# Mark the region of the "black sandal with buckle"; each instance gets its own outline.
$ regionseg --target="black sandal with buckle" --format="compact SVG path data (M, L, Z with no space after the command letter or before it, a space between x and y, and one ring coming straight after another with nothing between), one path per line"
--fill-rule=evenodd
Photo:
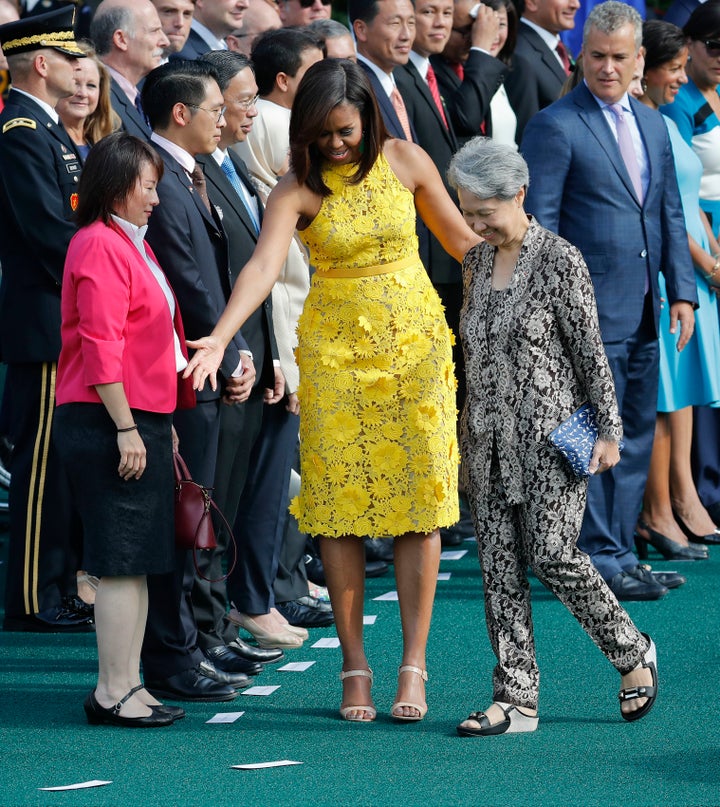
M638 720L648 714L656 699L658 686L656 646L648 635L643 632L642 636L648 640L650 645L641 663L635 669L641 666L650 670L652 677L652 685L637 686L619 690L618 698L621 703L642 698L647 698L647 702L639 709L631 712L621 712L623 719L630 722Z

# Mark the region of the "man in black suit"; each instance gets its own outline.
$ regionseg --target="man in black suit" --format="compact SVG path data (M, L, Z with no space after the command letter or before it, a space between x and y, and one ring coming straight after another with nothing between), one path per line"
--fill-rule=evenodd
M487 123L491 100L505 79L509 71L503 62L489 54L489 50L498 32L497 12L485 5L476 6L475 0L454 0L452 31L441 53L433 53L430 60L436 74L440 91L446 104L460 146L480 133L490 136L491 130Z
M77 58L83 56L72 36L72 7L6 24L0 28L0 36L14 84L0 119L0 260L3 264L0 291L0 353L8 366L2 406L3 431L14 445L10 468L10 535L5 600L5 630L66 631L93 629L91 616L78 613L71 599L76 591L75 574L79 564L75 543L80 537L78 521L72 517L68 484L52 439L55 379L60 346L60 298L65 253L76 228L70 221L78 200L77 189L82 162L53 109L60 99L74 95Z
M533 115L559 98L563 84L570 72L570 55L560 39L560 32L574 29L576 12L580 6L579 0L525 0L525 6L518 30L517 42L513 59L513 68L505 83L508 97L517 117L517 138L519 143L526 124Z
M402 96L419 145L429 154L439 171L451 196L456 199L455 193L447 184L445 177L449 163L458 146L448 112L440 95L434 70L430 62L430 55L441 53L450 37L453 20L453 0L417 0L415 5L416 19L415 39L408 63L394 70L395 81ZM460 264L447 254L433 234L426 241L428 248L421 256L428 273L446 308L446 315L451 328L458 334L459 314L462 297L462 282ZM457 363L462 353L458 350L455 359Z
M188 59L197 59L211 51L228 49L224 38L236 30L242 28L243 15L248 6L248 0L196 0L195 9L189 37L183 49L173 58Z
M393 73L395 67L407 64L414 37L415 12L411 0L348 0L348 16L353 28L357 45L358 64L366 71L376 96L386 128L392 136L400 139L415 140L402 98L395 84Z
M249 59L243 55L226 51L212 51L203 58L215 67L226 105L225 124L219 144L212 154L198 157L205 173L209 198L221 218L228 239L230 259L229 272L233 283L255 248L262 218L262 207L244 163L230 147L246 139L256 115L257 86ZM229 522L233 525L247 477L253 449L261 430L264 402L275 405L284 395L285 380L279 368L273 367L278 355L273 332L271 298L266 300L248 319L240 331L251 349L257 373L249 398L244 402L221 407L219 451L215 476L215 500ZM257 674L263 665L237 654L237 629L225 623L229 594L260 566L272 565L272 548L268 560L260 536L252 535L249 544L243 541L243 533L236 531L237 560L227 582L209 582L196 577L192 595L194 611L198 627L198 642L205 653L220 669ZM206 578L215 579L222 575L222 559L228 548L229 538L226 529L218 529L218 548L204 558L200 568ZM282 658L282 652L266 650L267 661Z
M146 237L168 277L177 298L188 339L196 338L216 324L230 292L227 241L217 214L207 199L204 179L193 155L214 152L224 124L224 101L211 66L201 61L177 61L161 66L147 76L141 97L153 130L152 143L164 161L165 170L158 187L160 202L151 219ZM233 699L236 690L250 682L246 675L221 671L206 659L197 645L197 632L189 599L195 575L192 560L187 552L178 552L176 572L170 575L148 576L149 614L142 655L146 687L162 697L196 701ZM218 442L221 391L206 390L198 394L196 408L175 413L174 421L184 458L194 479L207 487L213 486ZM246 342L239 335L229 344L221 370L223 393L231 400L245 400L250 393L255 372Z
M141 105L138 85L148 73L160 64L169 41L163 32L157 11L150 0L103 0L98 7L91 24L90 34L99 57L111 75L111 101L113 108L120 117L124 131L145 140L149 140L150 128Z

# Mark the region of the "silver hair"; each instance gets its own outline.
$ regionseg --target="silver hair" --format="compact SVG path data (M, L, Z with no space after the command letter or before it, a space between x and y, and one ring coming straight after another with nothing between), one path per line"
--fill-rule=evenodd
M323 42L327 40L351 35L349 29L341 23L331 19L318 19L311 22L307 25L305 30L311 35L319 39Z
M513 199L520 189L529 185L529 172L527 164L523 158L513 146L496 142L487 137L476 137L465 144L452 158L447 175L449 184L455 189L461 189L471 193L481 200L495 198L505 201Z
M634 27L635 39L635 50L638 51L642 44L642 31L643 21L636 9L626 3L615 0L609 0L593 7L585 21L583 29L583 45L587 39L590 30L594 28L603 33L608 35L613 33L625 25L630 24Z
M90 30L90 36L98 56L104 56L111 52L113 45L113 36L116 30L123 30L131 38L135 36L135 17L131 8L123 6L113 6L105 10L101 3L91 23Z

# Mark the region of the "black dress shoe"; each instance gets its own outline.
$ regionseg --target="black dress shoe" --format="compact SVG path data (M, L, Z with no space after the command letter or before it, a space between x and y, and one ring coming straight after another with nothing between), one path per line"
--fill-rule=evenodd
M659 599L667 593L668 589L653 580L650 582L638 579L628 572L624 571L617 574L607 581L607 585L619 601L650 601Z
M199 670L201 674L212 680L222 684L226 684L238 690L248 687L251 682L250 677L244 673L236 672L227 672L216 667L212 661L205 659L199 663Z
M119 714L122 705L134 694L144 686L139 685L126 694L113 708L102 707L98 702L93 691L87 696L83 705L89 725L107 724L133 728L146 728L166 726L173 724L173 717L169 714L159 711L159 707L148 707L152 710L150 715L139 717L125 717Z
M255 661L264 664L275 663L284 660L284 652L278 648L261 648L250 645L238 637L232 641L228 642L226 646L230 651L243 658L250 661Z
M305 554L304 557L305 569L307 578L313 583L320 586L326 586L326 579L321 559L315 555Z
M302 604L298 601L290 601L283 603L276 603L276 607L278 611L288 622L292 626L308 628L325 627L334 623L334 617L332 613L312 608Z
M153 680L145 680L145 688L156 697L191 702L222 702L232 700L238 696L234 687L218 682L203 674L199 668L192 668L164 679Z
M441 545L444 547L456 547L461 545L465 539L463 535L451 528L441 528L440 531Z
M94 622L94 605L85 602L77 595L69 595L62 598L62 606L64 610L71 614L92 619Z
M366 561L372 562L377 561L382 561L389 564L394 563L394 548L393 541L389 539L378 539L364 538Z
M186 715L185 710L179 707L162 704L151 707L157 712L158 712L170 715L173 721L183 719Z
M627 572L637 579L649 582L655 582L669 589L674 589L679 587L687 581L685 577L675 572L655 572L643 565L639 565Z
M308 594L308 595L298 598L297 602L306 606L329 613L332 613L332 607L331 603Z
M373 578L382 576L388 573L389 569L389 565L383 561L366 561L365 568L365 578Z
M227 647L222 645L205 649L204 654L218 670L230 673L242 673L249 676L257 676L264 668L262 663L248 660L237 654Z
M94 620L91 616L83 615L67 607L63 604L32 615L25 615L18 617L5 616L4 625L4 631L48 633L54 632L65 633L91 632L95 630Z

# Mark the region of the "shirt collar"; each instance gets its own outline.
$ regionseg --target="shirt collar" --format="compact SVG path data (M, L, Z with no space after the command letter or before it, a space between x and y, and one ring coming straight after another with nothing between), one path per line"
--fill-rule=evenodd
M136 246L140 247L145 237L148 228L148 224L139 227L124 219L114 214L111 214L111 218L117 225L130 239Z
M192 173L195 167L195 158L183 148L154 131L151 136L151 141L156 143L168 152L181 166L188 174Z
M389 74L384 71L364 56L358 53L357 56L358 61L361 61L369 66L378 79L386 93L389 96L395 88L395 83L391 73Z
M627 91L617 103L619 103L624 112L628 112L633 114L629 99ZM586 87L601 109L609 108L612 105L598 97L590 90L585 79L583 79Z
M553 33L541 27L527 18L523 17L520 20L534 30L551 50L555 51L557 44L560 40L559 35Z
M427 76L428 68L430 63L428 58L421 55L411 50L410 55L410 60L425 81L427 80Z
M55 124L59 124L59 116L55 109L51 106L37 97L27 92L16 87L13 87L13 90L29 98L39 105L44 112L53 120Z
M105 65L112 78L114 79L126 95L132 104L135 105L136 100L138 93L137 87L128 79L112 67Z

